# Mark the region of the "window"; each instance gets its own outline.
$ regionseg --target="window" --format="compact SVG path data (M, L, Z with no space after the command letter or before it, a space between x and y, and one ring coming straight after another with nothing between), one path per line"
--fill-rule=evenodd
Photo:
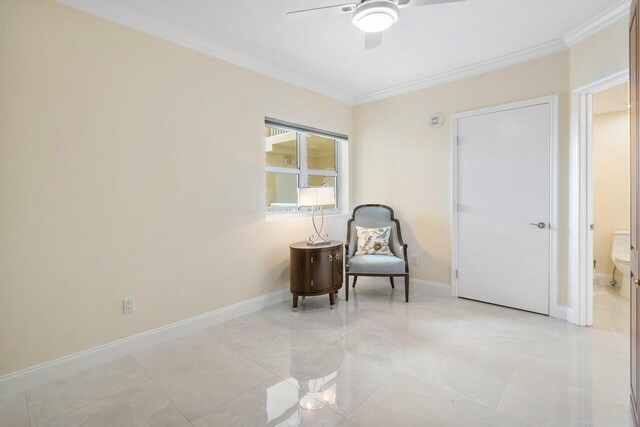
M321 131L283 123L271 120L267 120L265 124L265 155L266 195L265 206L266 212L298 212L298 188L310 186L321 186L326 185L334 188L336 204L323 206L324 209L338 209L339 179L339 153L340 143L345 137Z

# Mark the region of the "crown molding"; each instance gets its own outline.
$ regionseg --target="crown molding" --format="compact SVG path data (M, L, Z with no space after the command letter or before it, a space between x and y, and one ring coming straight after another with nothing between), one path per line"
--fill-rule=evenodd
M564 40L567 46L571 47L575 45L621 19L628 17L629 15L631 0L622 0L610 8L564 35Z
M562 51L597 33L612 24L629 16L631 0L623 0L569 32L561 38L526 49L458 68L420 79L355 97L355 105L374 101L438 85L488 72Z
M97 0L55 0L59 3L120 24L176 44L217 58L256 72L314 92L350 105L354 102L353 97L337 89L320 84L298 74L269 62L249 57L242 53L188 32L158 21L150 19L140 14L121 7L114 7Z
M421 79L395 86L356 97L355 102L356 105L374 101L439 85L461 79L470 77L516 64L559 52L565 50L566 46L563 39L559 38L536 46L479 62L437 74Z
M121 7L114 7L99 0L55 0L61 4L66 5L168 41L217 58L256 72L351 105L355 105L379 100L481 74L562 51L595 34L610 25L628 16L631 0L623 0L566 34L560 38L525 49L440 73L421 79L360 95L355 97L334 88L318 83L290 70L269 62L250 57L238 51L161 22L150 19L140 14Z

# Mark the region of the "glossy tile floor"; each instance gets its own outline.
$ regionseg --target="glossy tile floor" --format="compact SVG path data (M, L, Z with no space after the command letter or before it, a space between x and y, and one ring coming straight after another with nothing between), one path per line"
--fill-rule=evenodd
M465 300L431 296L418 286L413 286L411 303L403 303L403 290L390 290L388 282L368 283L361 281L348 303L341 299L334 310L328 309L328 297L308 298L296 313L285 303L155 347L0 401L0 425L5 426L251 426L525 426L630 426L628 398L628 345L625 335L596 328L579 328L547 317Z
M630 304L629 299L625 298L620 295L620 289L610 285L610 276L594 277L594 282L593 297L594 301L593 314L593 326L600 329L608 330L628 335L630 332Z

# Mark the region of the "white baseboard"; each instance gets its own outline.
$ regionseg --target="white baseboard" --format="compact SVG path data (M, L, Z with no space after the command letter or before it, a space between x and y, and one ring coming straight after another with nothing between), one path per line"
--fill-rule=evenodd
M435 296L451 297L452 295L451 286L446 284L435 282L426 281L418 279L411 278L409 283L421 286L426 286L429 291L429 293Z
M576 323L574 320L573 311L570 307L561 305L557 305L551 312L549 316L558 319L567 321L571 323Z
M290 296L290 292L287 288L209 312L141 333L66 356L25 369L0 376L0 398L14 394L81 371L114 360L132 353L172 339L214 326L228 320L248 314L287 300Z

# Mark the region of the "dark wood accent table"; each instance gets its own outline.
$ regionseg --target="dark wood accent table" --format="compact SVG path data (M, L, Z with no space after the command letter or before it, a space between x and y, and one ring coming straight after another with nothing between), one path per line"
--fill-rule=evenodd
M304 242L300 242L290 245L290 289L293 296L293 308L298 307L298 296L312 296L329 294L330 304L334 306L336 296L343 283L343 262L344 258L343 243L339 241L331 241L330 243L320 246L311 246Z

